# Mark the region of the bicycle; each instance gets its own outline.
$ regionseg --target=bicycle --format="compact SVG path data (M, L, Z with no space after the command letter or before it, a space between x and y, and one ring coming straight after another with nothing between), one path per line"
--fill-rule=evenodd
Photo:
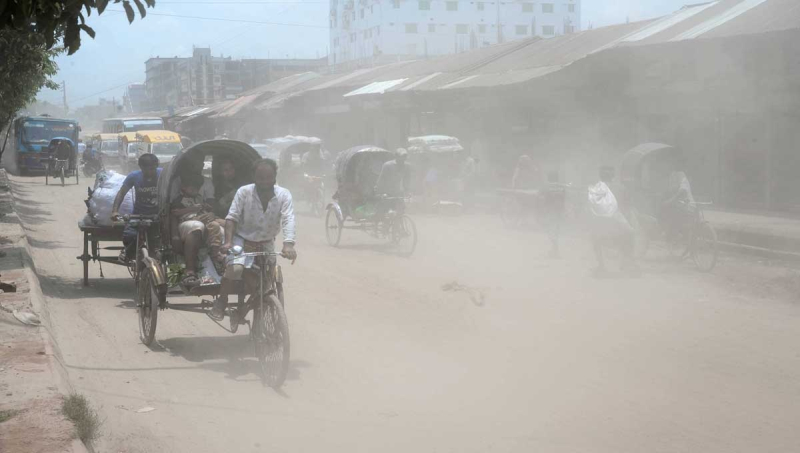
M236 257L252 257L257 260L252 267L258 270L259 280L256 294L251 294L247 301L239 300L235 308L225 309L231 324L230 332L235 333L240 325L248 325L255 354L259 361L263 382L274 388L280 387L288 374L290 354L290 340L288 323L284 308L283 278L279 266L271 259L281 255L273 252L242 252L240 246L235 246L231 252ZM253 312L252 326L245 316L252 310Z

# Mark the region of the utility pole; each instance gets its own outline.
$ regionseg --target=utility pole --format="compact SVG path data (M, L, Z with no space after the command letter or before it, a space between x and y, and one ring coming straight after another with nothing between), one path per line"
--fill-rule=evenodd
M66 82L62 80L62 86L63 102L64 116L68 116L68 109L66 93Z

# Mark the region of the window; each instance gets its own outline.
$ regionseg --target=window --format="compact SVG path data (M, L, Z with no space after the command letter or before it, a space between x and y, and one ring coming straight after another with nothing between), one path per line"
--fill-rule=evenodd
M434 24L428 24L428 32L431 33L435 33L436 31L436 25Z
M485 6L484 3L485 2L477 2L477 10L480 11L484 11Z
M366 10L362 9L360 11L360 17L362 20L365 16L365 11Z
M405 24L405 33L408 33L413 34L418 32L417 28L417 24Z
M522 6L522 12L528 13L532 13L534 4L532 3L523 3Z
M486 25L484 24L480 24L479 27L479 33L481 34L485 34L486 32Z
M350 42L356 42L356 33L351 33L350 36Z
M517 36L518 35L527 35L528 33L528 27L525 25L517 25L515 28Z
M551 36L555 35L555 27L551 25L547 25L549 26L543 26L542 29L542 34L545 36Z
M418 2L419 6L419 10L430 10L430 1L428 0L421 0Z
M376 35L378 35L379 37L380 33L380 26L376 26L375 31L376 29Z
M467 34L468 32L468 28L467 24L457 24L456 27L456 33L459 34Z
M575 4L569 4L568 7L568 12L571 13L575 13L576 7L575 9Z
M392 0L392 4L394 9L399 9L400 7L400 0Z
M447 1L446 4L446 10L449 11L457 11L458 9L458 2L456 1Z
M550 3L542 3L542 12L545 13L554 13L554 4Z

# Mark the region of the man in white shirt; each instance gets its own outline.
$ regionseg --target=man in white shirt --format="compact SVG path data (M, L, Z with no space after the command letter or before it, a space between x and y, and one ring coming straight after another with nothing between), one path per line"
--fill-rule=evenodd
M280 231L283 235L283 247L280 254L293 262L298 257L294 247L296 237L295 220L291 193L286 189L276 185L277 171L277 163L271 159L264 159L257 162L254 167L254 184L246 185L238 189L226 218L225 235L225 243L222 247L223 254L238 244L247 252L265 251L270 252L274 251L274 241ZM228 262L222 281L219 295L210 314L213 319L220 320L224 318L228 296L235 288L235 281L244 279L248 294L252 294L258 289L258 273L248 272L256 260L252 257L241 257L229 256Z

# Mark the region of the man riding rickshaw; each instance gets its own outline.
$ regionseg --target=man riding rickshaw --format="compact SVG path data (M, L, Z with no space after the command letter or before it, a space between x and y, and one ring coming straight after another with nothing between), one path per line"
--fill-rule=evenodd
M689 181L684 171L684 156L678 148L666 144L656 143L645 143L630 150L624 155L621 170L621 180L628 198L627 203L631 212L626 213L637 230L637 254L644 254L652 239L661 238L665 239L670 252L678 258L686 258L691 256L700 271L710 271L715 266L717 258L716 234L713 228L704 218L702 207L711 203L699 203L694 200Z
M401 255L410 256L414 252L417 241L416 227L410 217L405 214L405 198L408 193L410 177L409 166L405 163L406 150L398 150L397 154L375 146L361 146L346 150L338 155L335 167L338 186L337 191L333 197L334 201L328 205L326 217L326 236L330 245L338 247L343 229L359 229L377 238L389 239L393 245L397 246Z
M64 137L57 137L50 140L48 147L49 161L46 173L46 181L49 185L49 178L53 178L60 177L62 186L65 182L65 177L74 175L76 178L76 183L78 183L78 176L77 167L78 159L76 146L71 139Z
M217 322L227 316L231 319L229 331L235 332L240 325L249 325L265 382L272 386L280 386L288 371L289 349L288 327L283 309L282 274L274 259L278 254L293 261L297 255L294 248L295 234L292 200L289 191L276 185L277 165L274 161L261 158L250 146L234 140L214 140L198 143L178 153L163 170L157 169L157 157L153 154L141 155L143 177L156 177L156 215L139 215L134 206L134 215L127 216L126 223L136 232L135 243L134 274L137 284L137 306L139 311L141 339L146 345L153 341L158 311L165 308L204 313ZM208 158L221 170L212 172L215 178L227 173L239 173L242 186L237 188L225 219L215 217L216 191L207 192L202 187L207 184L202 175L203 162ZM218 273L209 250L210 222L222 222L225 228L219 227L224 239L218 250L225 256L224 264ZM214 296L213 302L204 300L200 304L168 303L167 296L175 291L194 296ZM191 270L198 274L191 285L180 277ZM275 253L275 237L283 232L283 246L279 253ZM228 294L237 294L239 299L234 308L228 308ZM231 181L219 181L221 187L233 188ZM234 168L223 171L221 167L230 165Z

